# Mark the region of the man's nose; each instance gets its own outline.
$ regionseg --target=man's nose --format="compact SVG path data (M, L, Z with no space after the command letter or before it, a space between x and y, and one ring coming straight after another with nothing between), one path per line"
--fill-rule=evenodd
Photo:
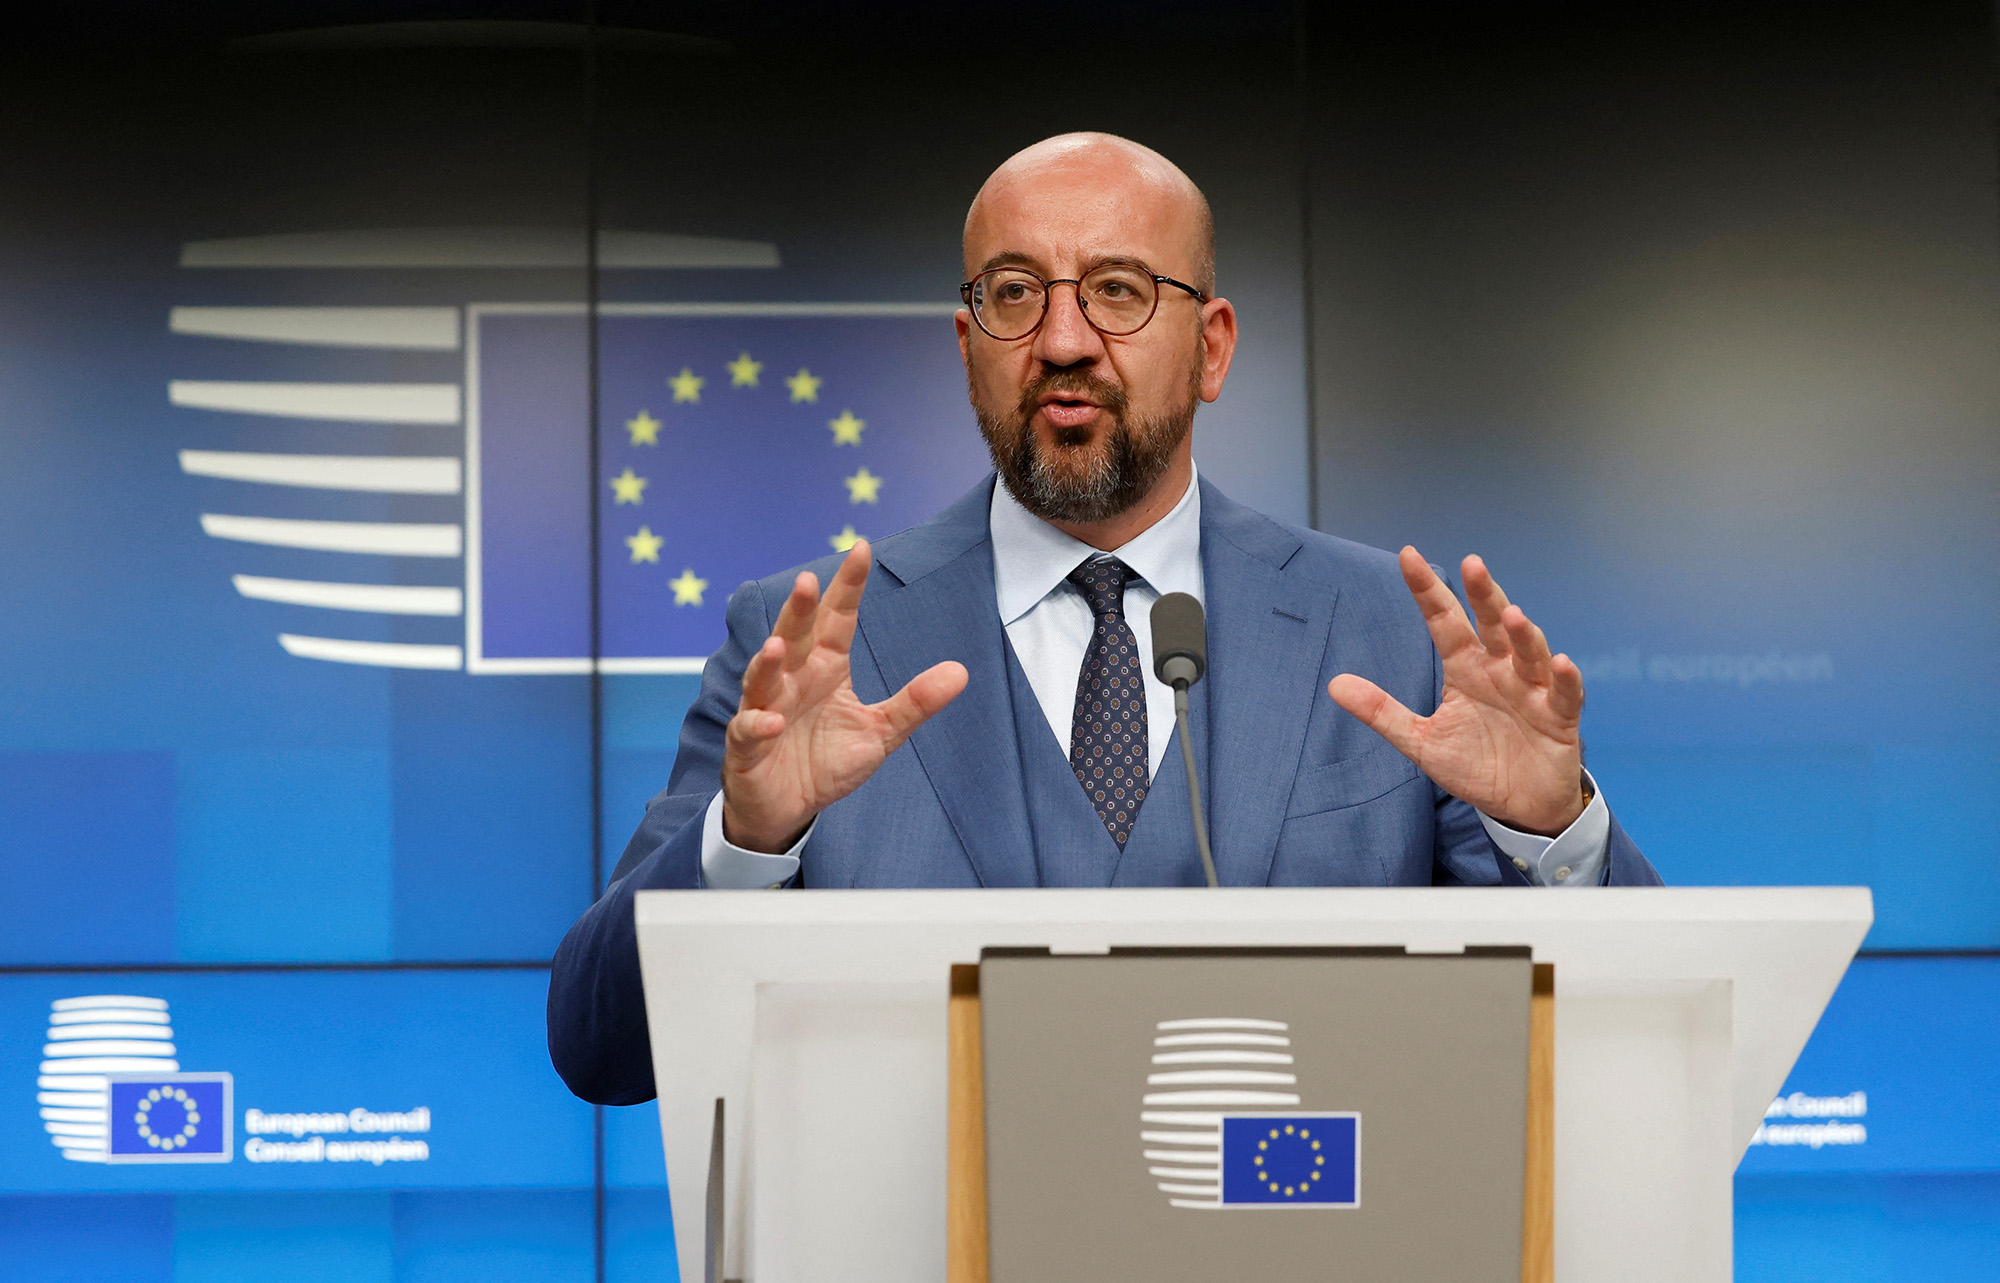
M1065 283L1051 286L1047 313L1036 335L1032 354L1047 366L1060 367L1091 361L1103 355L1102 337L1084 316L1076 286Z

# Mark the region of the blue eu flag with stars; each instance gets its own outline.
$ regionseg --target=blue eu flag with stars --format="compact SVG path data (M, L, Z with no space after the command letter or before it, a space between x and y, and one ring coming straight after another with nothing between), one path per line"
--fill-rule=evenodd
M231 1159L232 1079L227 1073L194 1073L143 1076L129 1075L111 1076L108 1081L107 1162L225 1162Z
M989 466L971 411L948 307L846 304L624 305L606 309L597 327L597 423L588 425L588 328L580 311L517 305L470 311L473 395L468 402L468 668L489 672L583 671L594 639L605 671L694 672L725 637L724 608L736 586L920 523L960 496ZM597 520L595 566L590 557L592 492Z
M1224 1115L1222 1127L1223 1205L1258 1205L1357 1206L1359 1190L1359 1115L1351 1113L1321 1114L1282 1114Z

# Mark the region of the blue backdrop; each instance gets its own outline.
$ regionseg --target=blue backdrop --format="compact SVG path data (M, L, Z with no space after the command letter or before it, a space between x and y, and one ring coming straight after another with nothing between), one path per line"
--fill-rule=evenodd
M1222 290L1241 308L1245 337L1227 392L1196 427L1203 474L1267 512L1446 561L1476 550L1588 675L1590 762L1619 816L1672 883L1868 883L1877 897L1872 949L1933 952L1857 963L1738 1174L1741 1279L1988 1279L2000 1250L2000 1101L1993 1086L2000 987L2000 573L1989 14L1894 19L1937 48L1780 22L1731 46L1757 74L1717 79L1706 26L1681 67L1652 39L1576 57L1533 34L1508 54L1472 28L1463 49L1349 33L1310 46L1331 102L1300 93L1292 5L1161 27L1151 66L1203 68L1084 114L1061 97L938 130L960 38L860 50L797 15L734 34L754 56L604 64L592 117L573 50L276 59L160 54L5 69L0 93L0 745L0 1280L669 1279L673 1243L653 1111L589 1109L565 1094L541 1046L547 959L669 771L680 720L737 582L921 520L984 471L949 325L963 205L993 161L1040 135L1085 124L1135 134L1181 160L1216 202ZM100 1121L61 1056L57 1002L145 998L99 1059L232 1076L230 1162L121 1166L90 1157ZM354 1110L407 1123L392 1157L250 1161L247 1142L354 1141ZM593 282L582 229L592 209L606 232ZM605 299L594 369L583 306Z

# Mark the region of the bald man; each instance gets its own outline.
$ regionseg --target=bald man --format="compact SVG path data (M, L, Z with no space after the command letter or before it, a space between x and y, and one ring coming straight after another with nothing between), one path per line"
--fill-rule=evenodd
M1206 198L1178 167L1151 149L1103 134L1049 138L1006 160L978 192L965 221L963 307L954 317L973 409L997 472L929 523L736 591L728 607L729 639L707 664L666 791L651 802L603 897L572 928L555 957L548 1014L552 1058L574 1092L600 1104L634 1104L654 1096L631 897L648 888L1127 886L1204 884L1183 770L1164 761L1176 735L1172 689L1151 676L1149 606L1167 592L1191 593L1206 606L1209 671L1191 699L1190 742L1202 771L1218 881L1246 886L1495 884L1572 888L1659 882L1581 768L1582 677L1472 556L1461 567L1471 618L1414 548L1394 555L1281 523L1234 503L1196 476L1190 435L1197 406L1222 394L1238 335L1233 306L1215 294L1212 220Z

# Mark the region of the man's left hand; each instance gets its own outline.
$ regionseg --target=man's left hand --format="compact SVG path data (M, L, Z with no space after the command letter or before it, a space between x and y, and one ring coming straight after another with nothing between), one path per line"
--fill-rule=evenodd
M1553 837L1568 828L1584 811L1579 724L1585 695L1580 669L1565 655L1552 655L1543 631L1508 599L1478 556L1466 556L1461 571L1474 620L1468 621L1456 598L1413 547L1402 549L1399 566L1442 659L1444 686L1440 705L1429 717L1419 717L1368 679L1344 673L1329 682L1328 692L1340 706L1383 736L1440 787L1506 826Z

